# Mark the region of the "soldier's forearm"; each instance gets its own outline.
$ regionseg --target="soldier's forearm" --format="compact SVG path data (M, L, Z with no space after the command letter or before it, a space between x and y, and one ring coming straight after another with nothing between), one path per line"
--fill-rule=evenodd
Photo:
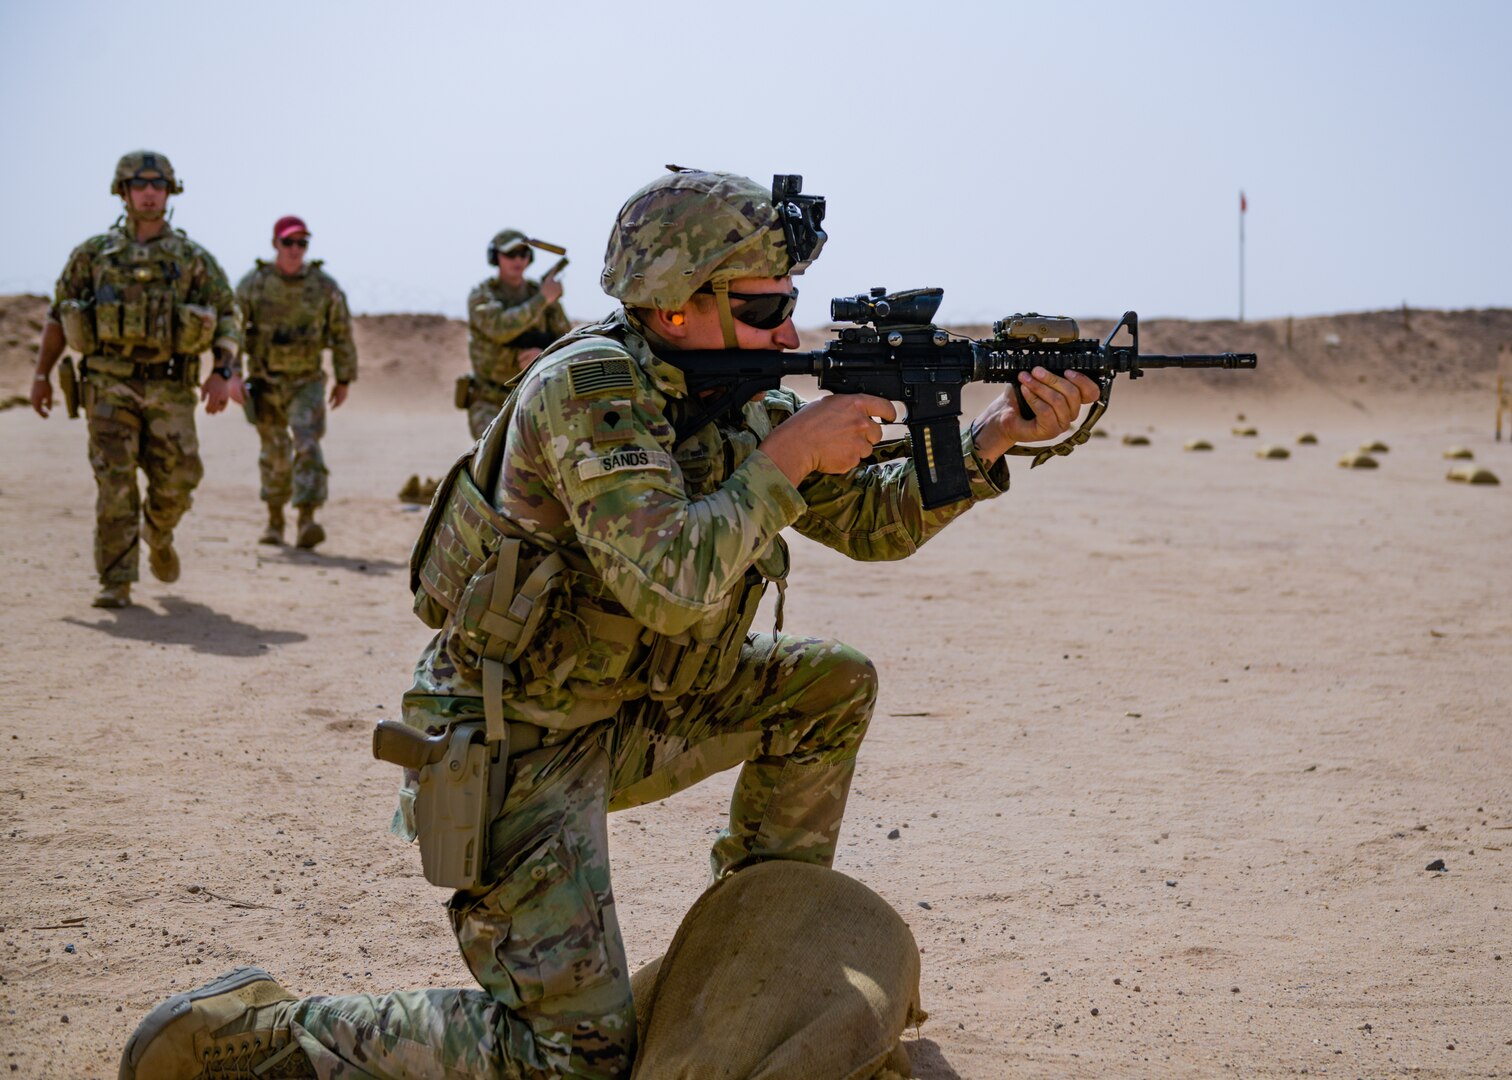
M49 376L65 349L66 344L63 332L60 324L50 319L44 324L39 343L35 373L39 376Z

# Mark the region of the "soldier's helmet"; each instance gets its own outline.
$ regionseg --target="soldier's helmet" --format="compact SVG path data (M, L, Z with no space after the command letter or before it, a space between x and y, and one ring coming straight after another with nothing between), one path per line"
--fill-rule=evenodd
M488 265L496 267L499 255L504 252L509 251L521 245L526 245L529 252L529 262L534 262L534 249L527 246L531 243L524 233L516 229L506 228L497 233L490 242L487 254Z
M709 282L754 277L782 277L795 270L780 215L773 203L772 192L744 176L727 173L677 169L634 193L621 208L607 245L600 283L605 292L628 306L672 310L683 308L694 293Z
M168 190L170 194L180 194L183 190L183 185L177 180L172 164L166 155L152 150L136 150L123 155L118 162L111 188L111 194L124 196L126 182L144 172L155 171L162 175L168 182Z

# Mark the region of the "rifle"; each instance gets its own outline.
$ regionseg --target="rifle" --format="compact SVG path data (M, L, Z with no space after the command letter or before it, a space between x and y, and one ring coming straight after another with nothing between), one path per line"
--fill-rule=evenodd
M865 393L903 403L924 509L933 509L969 497L969 488L959 428L963 387L970 382L1012 384L1019 413L1027 420L1035 416L1018 388L1017 375L1041 367L1059 375L1076 370L1096 381L1102 392L1078 430L1054 446L1012 448L1008 453L1034 457L1032 468L1085 442L1106 408L1116 374L1139 378L1147 368L1256 368L1255 353L1144 355L1139 352L1137 312L1126 312L1105 341L1081 338L1074 318L1018 314L993 323L993 337L973 340L932 324L943 297L943 288L917 289L891 294L876 287L868 294L831 300L831 320L845 324L822 349L809 352L755 350L665 351L657 356L684 371L688 386L687 410L694 419L676 426L685 436L742 405L756 393L777 388L785 375L814 376L820 388L836 393ZM1129 344L1114 345L1112 340L1127 328Z

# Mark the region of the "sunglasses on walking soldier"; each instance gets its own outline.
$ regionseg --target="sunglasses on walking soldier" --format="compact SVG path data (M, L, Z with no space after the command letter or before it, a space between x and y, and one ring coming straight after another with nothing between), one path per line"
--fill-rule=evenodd
M284 237L279 240L279 244L286 248L296 247L301 248L307 248L309 244L309 237Z
M522 246L517 248L511 249L503 253L503 257L514 259L528 258L531 254L529 247Z
M796 306L800 290L794 289L790 292L758 293L743 293L731 291L727 294L732 301L739 301L739 307L732 304L731 311L733 318L756 329L765 330L774 330L791 318ZM700 293L713 294L712 287L705 285L696 291Z
M148 178L134 177L127 180L127 184L130 189L140 191L150 187L156 190L168 190L168 180L163 177Z

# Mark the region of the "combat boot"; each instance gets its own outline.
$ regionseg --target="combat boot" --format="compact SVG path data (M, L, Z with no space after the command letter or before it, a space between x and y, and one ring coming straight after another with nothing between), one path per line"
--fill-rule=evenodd
M146 1016L128 1041L120 1063L119 1080L267 1080L271 1078L315 1078L313 1067L294 1039L287 1019L294 996L259 968L243 966L196 989L170 997Z
M152 534L144 529L144 538L148 541L149 553L149 567L154 577L165 583L173 583L179 579L181 570L179 558L174 548L172 533Z
M130 589L130 583L102 584L100 591L91 603L93 607L106 609L119 609L131 606Z
M312 549L327 538L324 529L315 521L314 514L316 508L312 506L300 506L299 511L296 544L301 549Z
M281 545L283 541L283 535L285 527L285 521L282 504L270 504L268 508L268 524L259 539L259 543L270 545Z

